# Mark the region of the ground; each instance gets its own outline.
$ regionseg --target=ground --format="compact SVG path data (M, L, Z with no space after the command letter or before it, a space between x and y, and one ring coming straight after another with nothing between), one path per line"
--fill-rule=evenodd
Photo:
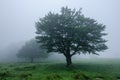
M120 79L120 64L119 59L99 59L95 60L87 59L82 60L82 59L78 61L74 61L74 63L71 67L67 68L65 63L63 62L55 62L38 63L1 63L0 66L0 80L32 80L118 80L119 77Z

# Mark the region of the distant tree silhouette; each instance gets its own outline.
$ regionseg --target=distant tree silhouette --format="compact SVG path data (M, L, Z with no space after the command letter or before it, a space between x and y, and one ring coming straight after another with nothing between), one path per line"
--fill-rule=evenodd
M26 58L30 60L30 62L33 62L35 58L39 58L43 59L48 57L48 54L45 49L41 49L39 45L36 43L35 39L33 39L27 42L26 43L18 52L17 55L17 57L22 58Z

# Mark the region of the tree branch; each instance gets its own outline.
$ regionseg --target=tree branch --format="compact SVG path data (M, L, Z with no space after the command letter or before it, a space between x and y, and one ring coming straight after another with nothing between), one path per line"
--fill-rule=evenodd
M75 50L71 55L71 56L75 55L78 50L78 49L80 45L78 44Z

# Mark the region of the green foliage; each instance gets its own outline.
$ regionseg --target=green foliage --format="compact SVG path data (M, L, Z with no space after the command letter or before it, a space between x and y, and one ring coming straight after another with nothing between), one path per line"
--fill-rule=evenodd
M84 74L82 73L76 73L75 75L74 73L73 79L76 80L90 80L90 78Z
M39 43L38 45L34 39L31 40L27 42L26 43L19 51L17 55L19 58L26 58L30 60L32 63L35 58L39 58L43 59L48 57L48 54L45 49L41 49L39 46Z
M65 8L63 7L60 14L51 13L51 11L49 14L42 18L40 18L40 21L36 23L37 34L39 34L41 35L36 37L38 41L43 43L43 46L47 48L49 52L54 51L62 53L67 54L66 51L69 48L71 52L77 53L78 52L87 53L91 53L95 54L97 50L98 52L107 49L107 47L104 43L107 41L105 40L101 37L107 34L103 32L105 28L105 25L97 23L98 22L93 19L92 19L85 17L82 13L81 15L81 10L76 11L75 9L72 10L67 7Z
M36 66L34 65L30 65L28 66L22 66L14 68L14 70L19 71L27 71L36 69Z
M60 75L56 74L51 74L47 76L46 79L47 80L61 80L62 78Z
M58 52L64 54L65 57L68 64L69 66L72 62L71 61L71 56L72 56L78 53L81 54L81 53L85 54L88 53L97 54L97 52L103 51L107 49L107 46L105 44L106 40L102 38L107 34L103 32L105 29L105 25L101 24L99 24L96 20L86 17L81 13L81 9L77 11L78 10L74 9L73 10L67 7L63 7L60 13L55 13L49 12L45 17L41 18L40 19L36 24L36 33L39 35L36 38L38 42L38 43L42 43L42 47L47 49L49 53L50 52Z
M23 73L19 75L20 80L29 80L29 77L32 77L32 74L30 73Z

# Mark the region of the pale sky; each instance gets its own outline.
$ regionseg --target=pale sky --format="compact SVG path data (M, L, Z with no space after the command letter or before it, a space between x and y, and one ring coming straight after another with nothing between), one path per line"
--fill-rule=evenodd
M120 52L119 48L120 42L120 8L120 0L0 0L0 47L1 49L4 48L13 43L19 43L19 42L28 40L35 37L35 22L38 21L39 18L42 17L50 11L55 12L59 12L61 7L66 6L67 6L70 8L77 8L75 9L83 8L82 11L82 12L85 16L90 17L97 20L98 22L103 24L106 25L106 32L109 34L105 37L108 41L107 44L109 48L110 49L106 50L102 56L108 56L108 55L112 57L117 56L115 57L120 57Z

